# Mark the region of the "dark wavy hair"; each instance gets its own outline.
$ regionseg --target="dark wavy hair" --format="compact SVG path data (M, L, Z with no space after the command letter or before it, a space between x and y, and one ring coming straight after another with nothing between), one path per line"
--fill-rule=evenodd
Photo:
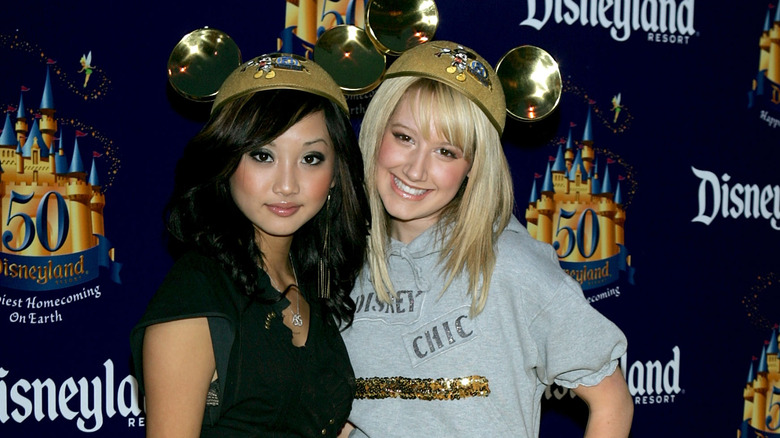
M196 251L219 262L241 290L254 299L264 302L258 282L258 266L262 266L262 249L256 243L254 226L240 211L231 196L229 181L243 155L273 140L308 115L322 111L335 150L334 181L328 208L324 207L294 234L291 252L302 291L310 298L316 296L318 265L322 253L327 226L329 230L327 257L325 261L330 270L330 300L321 300L325 312L333 315L338 323L351 324L356 306L349 295L365 258L370 215L364 185L362 158L350 120L337 105L326 98L302 91L279 89L258 92L231 100L216 110L203 128L187 145L176 167L174 189L165 211L171 253L175 258L188 251Z

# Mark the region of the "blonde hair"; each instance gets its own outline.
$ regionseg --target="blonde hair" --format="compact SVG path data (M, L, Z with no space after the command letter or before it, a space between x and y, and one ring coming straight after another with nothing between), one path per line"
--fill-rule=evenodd
M378 298L385 302L390 302L395 293L388 270L386 256L389 245L389 218L378 192L376 178L376 164L382 138L389 120L404 96L409 96L413 115L418 126L425 128L434 126L438 134L463 149L465 158L472 166L468 179L456 196L443 211L436 226L442 249L439 262L446 277L442 295L456 276L465 270L469 278L468 293L472 299L470 314L473 318L482 311L487 300L491 277L496 263L495 244L510 220L514 203L511 177L498 132L481 109L467 97L449 86L438 81L407 76L387 79L377 91L366 111L359 136L359 142L364 161L366 185L372 217L368 256L371 279Z

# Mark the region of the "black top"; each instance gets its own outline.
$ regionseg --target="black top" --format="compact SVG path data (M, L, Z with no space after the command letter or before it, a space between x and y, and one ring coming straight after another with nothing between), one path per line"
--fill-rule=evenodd
M344 344L334 322L324 321L321 306L307 291L314 290L302 283L301 290L310 304L309 332L304 348L292 345L292 332L283 324L281 312L291 303L284 298L273 305L262 304L237 291L235 285L217 262L192 252L177 260L143 316L130 335L136 376L143 395L142 348L145 326L184 318L207 317L216 361L218 380L210 392L208 405L204 399L205 412L201 437L293 437L336 436L349 414L354 393L354 375ZM270 297L279 294L270 284L269 277L261 271L259 283L264 295Z

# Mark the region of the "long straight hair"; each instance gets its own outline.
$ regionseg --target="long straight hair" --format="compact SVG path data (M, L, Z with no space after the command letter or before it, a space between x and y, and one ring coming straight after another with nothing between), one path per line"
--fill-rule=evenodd
M468 276L468 292L472 300L470 314L473 318L482 311L487 300L492 275L496 260L495 247L498 237L509 223L514 205L513 191L511 177L498 132L480 108L461 93L445 84L430 79L410 77L399 77L386 80L377 91L367 109L360 132L359 141L365 165L365 177L372 217L370 232L368 257L371 279L378 297L388 303L395 294L386 259L389 243L389 217L383 205L377 189L376 164L382 139L389 120L404 96L410 97L413 116L418 126L425 130L432 125L438 134L464 150L464 158L472 164L469 176L455 197L443 210L436 226L442 249L439 262L446 279L445 285L441 293L445 292L455 277L464 271Z
M254 226L240 211L231 197L229 179L236 170L243 155L269 143L308 115L323 112L335 152L334 179L329 208L323 208L294 234L291 252L299 280L307 286L301 289L315 290L319 258L327 254L331 275L331 299L325 302L326 311L332 313L338 322L351 323L355 306L349 295L365 255L367 227L370 222L363 180L362 160L353 129L348 118L340 108L328 99L306 92L279 89L263 91L236 98L226 103L215 112L205 126L188 144L176 167L174 189L166 209L167 228L170 235L169 248L175 257L187 251L196 251L219 262L240 290L260 302L261 291L258 284L258 266L262 267L262 249L256 243ZM329 226L328 252L324 252L326 230Z

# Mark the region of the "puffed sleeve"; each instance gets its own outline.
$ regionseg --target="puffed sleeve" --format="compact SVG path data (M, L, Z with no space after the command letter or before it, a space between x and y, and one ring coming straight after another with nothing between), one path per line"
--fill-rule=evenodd
M141 394L144 394L142 362L143 341L146 326L187 318L207 317L212 341L218 377L226 375L230 353L235 336L235 312L228 296L232 287L229 279L221 268L213 261L197 254L191 253L183 256L175 263L147 307L145 314L131 332L130 340L134 370ZM224 386L225 379L219 379L220 386ZM220 393L224 394L224 387L220 387Z

